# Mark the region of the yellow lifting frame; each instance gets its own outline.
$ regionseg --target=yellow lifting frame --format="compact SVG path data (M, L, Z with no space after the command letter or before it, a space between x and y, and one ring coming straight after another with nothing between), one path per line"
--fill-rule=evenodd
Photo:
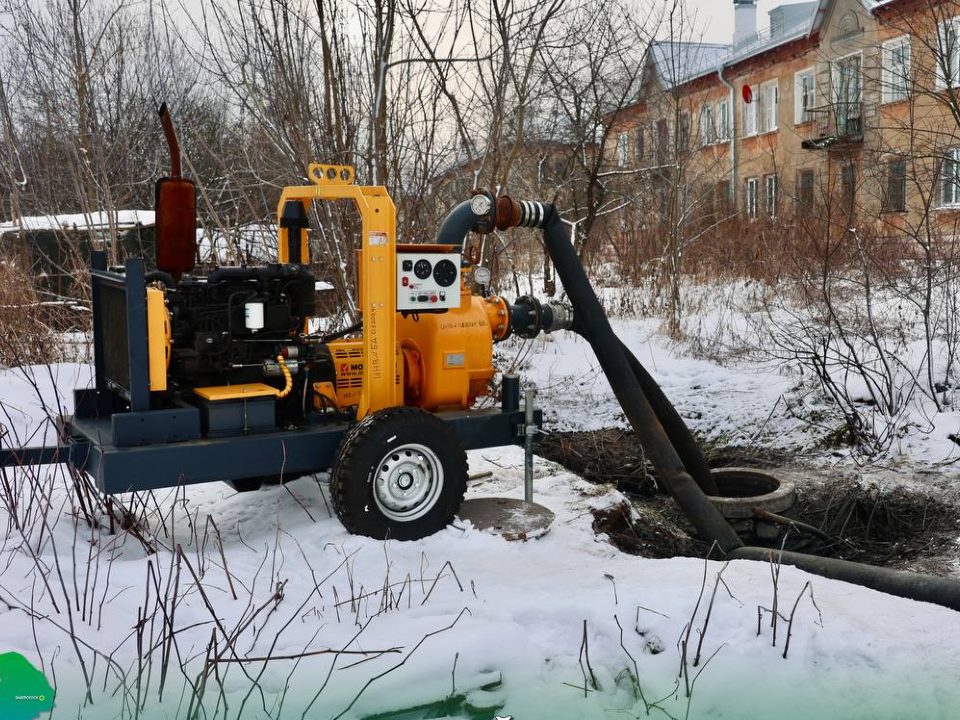
M358 419L378 410L403 404L402 389L396 382L396 344L397 340L396 301L396 209L384 186L359 186L353 184L354 172L352 167L317 164L311 164L308 173L314 185L285 187L278 203L278 224L286 202L293 200L302 202L305 212L309 215L310 203L319 200L352 199L361 217L362 229L362 249L358 271L360 279L359 305L363 321L364 362L362 396L357 412ZM288 262L288 228L278 227L278 261ZM309 247L307 233L303 232L301 238L301 257L305 263L309 262Z

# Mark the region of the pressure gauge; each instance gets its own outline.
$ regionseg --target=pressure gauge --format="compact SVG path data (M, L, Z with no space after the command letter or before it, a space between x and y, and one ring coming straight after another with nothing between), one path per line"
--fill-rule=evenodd
M414 268L414 272L417 278L424 280L430 277L433 269L432 264L427 259L421 259L416 261Z
M481 285L489 285L491 278L491 273L488 268L481 266L476 266L472 272L474 281Z

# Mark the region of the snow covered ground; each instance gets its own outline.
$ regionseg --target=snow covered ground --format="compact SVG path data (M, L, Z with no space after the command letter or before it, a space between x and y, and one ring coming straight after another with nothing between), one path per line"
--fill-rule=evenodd
M360 718L428 705L390 718L582 718L646 717L657 718L960 718L960 678L955 649L960 643L960 614L783 568L779 582L780 611L787 615L809 580L814 595L799 599L786 659L787 624L779 622L775 648L767 614L758 637L758 606L771 607L774 591L768 564L737 561L726 567L707 623L707 607L722 564L691 559L651 560L624 555L593 531L591 510L620 502L618 492L587 483L542 459L536 464L536 498L558 514L552 530L543 540L511 543L460 523L420 542L384 543L349 535L329 512L327 486L313 477L243 495L217 483L157 494L149 526L159 551L151 555L130 535L76 524L69 476L56 469L42 473L20 493L17 511L0 508L0 651L18 651L42 669L58 690L55 716L134 717L139 697L143 718L188 716L192 691L208 667L201 717ZM726 367L675 355L652 335L648 321L619 321L616 328L699 431L721 443L806 447L811 439L803 424L778 410L778 399L794 391L794 379L772 367ZM536 341L521 357L520 370L541 385L541 402L553 427L580 429L623 422L586 343L567 335ZM522 496L522 453L514 447L471 452L470 472L493 471L493 477L472 482L468 496ZM20 440L37 444L42 416L29 385L16 371L0 371L3 426ZM54 406L54 380L69 412L69 389L90 377L84 365L36 369L34 380L47 403ZM688 699L678 644L690 623L687 676L693 688ZM158 697L165 651L170 657L162 699ZM27 483L25 475L7 472L7 482ZM89 676L92 703L83 704ZM205 659L219 655L215 673ZM702 636L701 662L692 666Z

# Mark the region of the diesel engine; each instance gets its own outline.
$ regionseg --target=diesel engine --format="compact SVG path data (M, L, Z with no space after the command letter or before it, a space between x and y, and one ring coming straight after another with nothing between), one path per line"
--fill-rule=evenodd
M333 364L326 346L306 334L308 320L316 314L315 278L304 264L276 263L256 267L223 267L212 270L207 277L184 276L177 283L167 278L166 300L170 321L170 339L169 390L183 392L199 387L271 382L283 386L286 377L279 356L292 378L290 401L277 405L280 425L301 421L309 398L310 381L334 381Z

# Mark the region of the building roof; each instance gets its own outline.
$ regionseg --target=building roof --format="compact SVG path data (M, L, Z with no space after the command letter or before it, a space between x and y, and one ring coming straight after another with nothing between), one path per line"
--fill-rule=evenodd
M650 50L652 59L659 75L669 89L716 71L722 66L738 62L809 35L821 26L829 0L814 1L780 6L770 11L770 27L735 44L659 41L652 44ZM889 0L860 0L874 7L884 4Z
M155 222L155 212L147 210L121 210L110 213L100 212L85 214L70 214L31 216L22 217L19 222L15 221L0 223L0 235L14 232L18 232L22 229L26 231L73 231L100 230L109 228L111 218L116 229L125 230L139 226L152 226Z
M650 50L652 59L658 74L669 87L674 87L714 70L730 55L732 45L694 42L657 41L652 44Z

